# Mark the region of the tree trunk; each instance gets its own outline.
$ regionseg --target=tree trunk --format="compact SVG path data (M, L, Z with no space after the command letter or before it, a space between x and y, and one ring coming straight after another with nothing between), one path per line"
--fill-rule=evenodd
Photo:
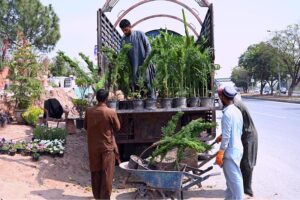
M288 96L291 97L296 86L297 85L295 81L292 81L292 82L288 90Z

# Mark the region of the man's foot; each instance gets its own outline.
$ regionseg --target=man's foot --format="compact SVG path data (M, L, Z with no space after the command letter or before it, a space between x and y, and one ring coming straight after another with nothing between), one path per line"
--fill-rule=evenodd
M252 198L253 197L253 193L247 192L245 192L245 195L250 198Z

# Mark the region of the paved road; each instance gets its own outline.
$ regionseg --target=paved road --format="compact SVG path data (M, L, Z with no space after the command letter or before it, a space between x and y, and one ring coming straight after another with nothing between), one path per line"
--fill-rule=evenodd
M283 103L258 100L244 100L251 113L259 134L259 146L257 167L255 167L254 178L254 188L257 198L262 199L300 199L300 104Z

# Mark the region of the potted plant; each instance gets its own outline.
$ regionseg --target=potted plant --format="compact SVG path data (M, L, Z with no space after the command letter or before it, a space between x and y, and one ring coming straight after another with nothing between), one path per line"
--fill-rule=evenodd
M84 117L84 113L88 105L88 101L85 98L85 96L86 92L90 85L89 82L89 80L83 77L78 77L76 80L76 84L79 88L80 92L80 98L78 99L73 99L73 103L75 108L79 114L79 118L76 119L76 128L80 129L83 128Z
M209 129L216 127L215 123L206 122L201 120L202 119L192 120L190 123L183 127L176 133L176 129L178 121L184 113L180 112L175 115L172 118L167 124L163 129L162 127L163 135L162 139L152 145L156 147L156 148L152 154L151 160L152 164L158 157L161 162L170 150L176 149L176 155L174 164L172 170L179 170L179 165L184 159L184 151L191 149L199 153L204 152L210 149L210 146L199 140L200 133ZM191 159L193 158L188 158Z
M33 152L31 156L32 157L32 161L36 162L37 161L39 160L40 156L40 154L36 152Z
M28 107L26 111L22 113L22 117L26 123L33 126L34 127L36 126L39 120L39 117L44 113L43 109L39 108L41 107L35 106L32 106Z
M13 146L12 145L8 151L8 155L13 156L15 155L17 151L15 147Z
M17 142L14 146L17 152L18 153L22 153L25 149L25 143L23 142Z
M9 78L12 83L9 89L13 94L13 98L15 101L15 107L16 117L18 122L22 122L21 113L25 111L31 104L33 100L39 98L43 90L40 82L37 78L40 70L43 66L37 61L37 57L32 51L31 46L27 43L21 38L18 43L17 48L13 55L13 59L11 61L9 66L10 70Z
M84 99L73 99L73 102L74 106L79 114L79 118L76 118L76 127L77 129L81 129L83 128L84 120L84 113L86 109L86 108L88 105L88 101Z
M8 143L4 143L1 148L1 153L3 154L7 154L10 148L10 145Z
M120 99L118 99L118 95L115 93L120 90L121 90L126 97L128 97L130 90L131 69L128 57L127 55L132 46L131 44L123 44L122 47L118 53L111 48L105 47L102 48L102 50L105 54L108 59L109 63L108 66L108 70L106 82L107 87L112 95L109 96L111 97L109 100L108 105L112 105L116 106L115 102ZM123 99L122 101L120 104L120 109L125 109L128 107Z

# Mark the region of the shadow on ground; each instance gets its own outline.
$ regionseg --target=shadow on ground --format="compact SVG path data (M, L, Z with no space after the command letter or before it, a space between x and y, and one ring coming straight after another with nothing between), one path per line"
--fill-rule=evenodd
M60 189L50 189L46 190L41 190L31 191L30 193L34 195L36 195L42 197L47 200L59 199L62 200L66 199L71 200L69 199L76 200L85 200L83 199L89 200L94 198L92 197L86 197L70 195L64 195L64 190Z

